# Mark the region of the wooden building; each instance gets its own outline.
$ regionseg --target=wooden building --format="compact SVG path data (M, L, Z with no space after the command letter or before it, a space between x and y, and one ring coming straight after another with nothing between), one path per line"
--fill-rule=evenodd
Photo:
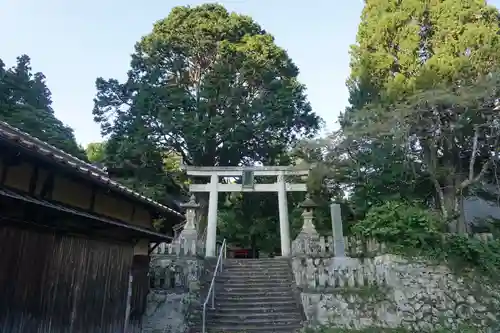
M172 237L152 231L152 219L160 217L164 218L168 229L183 220L183 216L177 211L153 201L110 179L104 171L63 152L0 121L0 333L128 333L139 331L148 293L149 242L168 242Z

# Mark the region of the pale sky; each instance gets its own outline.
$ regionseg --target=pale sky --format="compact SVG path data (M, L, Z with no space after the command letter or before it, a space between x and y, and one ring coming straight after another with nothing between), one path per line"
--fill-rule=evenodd
M53 96L53 107L58 118L74 129L78 142L85 145L90 142L101 140L99 126L93 122L91 111L96 90L94 84L97 77L125 79L135 42L151 31L154 22L167 16L172 8L179 5L195 5L211 1L152 0L136 1L100 0L75 1L61 0L0 0L0 30L2 34L0 46L0 57L9 67L13 65L17 56L25 53L31 57L33 69L44 73ZM264 28L275 36L277 44L285 49L301 70L300 79L307 86L309 99L315 112L324 118L329 129L335 128L338 114L347 104L347 93L345 81L349 74L349 45L354 42L364 0L306 0L228 0L219 2L229 10L251 16ZM500 0L491 1L498 5Z

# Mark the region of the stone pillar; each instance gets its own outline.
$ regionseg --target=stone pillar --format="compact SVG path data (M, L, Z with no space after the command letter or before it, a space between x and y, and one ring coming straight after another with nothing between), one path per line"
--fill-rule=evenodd
M341 208L339 203L332 202L330 206L332 224L333 240L334 251L335 257L345 257L345 244L344 240L342 220L341 213Z
M184 249L185 254L196 255L197 251L196 247L198 238L197 228L195 224L196 211L200 206L196 201L194 194L192 194L189 201L186 203L181 204L181 207L186 208L186 222L178 238L183 240L186 247L188 247Z
M205 255L208 257L215 257L216 255L217 218L218 202L218 185L219 179L218 175L214 174L211 177L210 187L209 194L209 200L208 215L207 228L206 247Z
M287 193L284 172L283 172L277 177L278 195L279 215L280 229L281 249L281 253L283 257L288 257L291 255L290 226L288 215Z

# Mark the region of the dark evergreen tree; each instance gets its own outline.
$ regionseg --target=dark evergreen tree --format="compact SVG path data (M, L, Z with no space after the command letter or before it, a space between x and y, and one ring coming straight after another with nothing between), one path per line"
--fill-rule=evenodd
M77 144L72 129L61 122L55 115L52 106L51 93L45 82L45 76L41 72L33 73L30 64L30 58L24 55L17 58L17 64L11 68L6 69L4 64L0 59L0 120L4 121L15 127L20 129L79 158L86 159L84 152Z

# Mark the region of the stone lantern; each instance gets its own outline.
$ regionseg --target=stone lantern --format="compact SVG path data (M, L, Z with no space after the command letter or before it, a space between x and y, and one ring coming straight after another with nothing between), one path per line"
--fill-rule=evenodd
M192 234L192 233L196 234L197 230L196 229L195 221L196 215L196 211L200 206L196 201L194 194L192 194L189 201L186 203L181 204L181 207L186 208L186 223L181 233L184 237L187 233Z
M311 199L308 193L305 200L299 206L304 209L302 214L303 220L303 224L302 229L295 239L292 243L292 255L310 255L319 252L319 235L313 223L314 214L314 210L318 205Z
M305 200L300 204L300 207L304 209L302 214L303 220L303 225L302 230L301 232L309 234L317 234L317 232L313 223L314 215L314 209L319 206L310 198L310 197L309 193L308 193Z
M188 202L180 205L186 209L186 222L183 229L180 234L176 241L179 249L177 252L178 255L182 254L185 255L195 255L197 251L198 234L195 222L196 215L196 211L200 206L196 201L194 194L192 194Z

